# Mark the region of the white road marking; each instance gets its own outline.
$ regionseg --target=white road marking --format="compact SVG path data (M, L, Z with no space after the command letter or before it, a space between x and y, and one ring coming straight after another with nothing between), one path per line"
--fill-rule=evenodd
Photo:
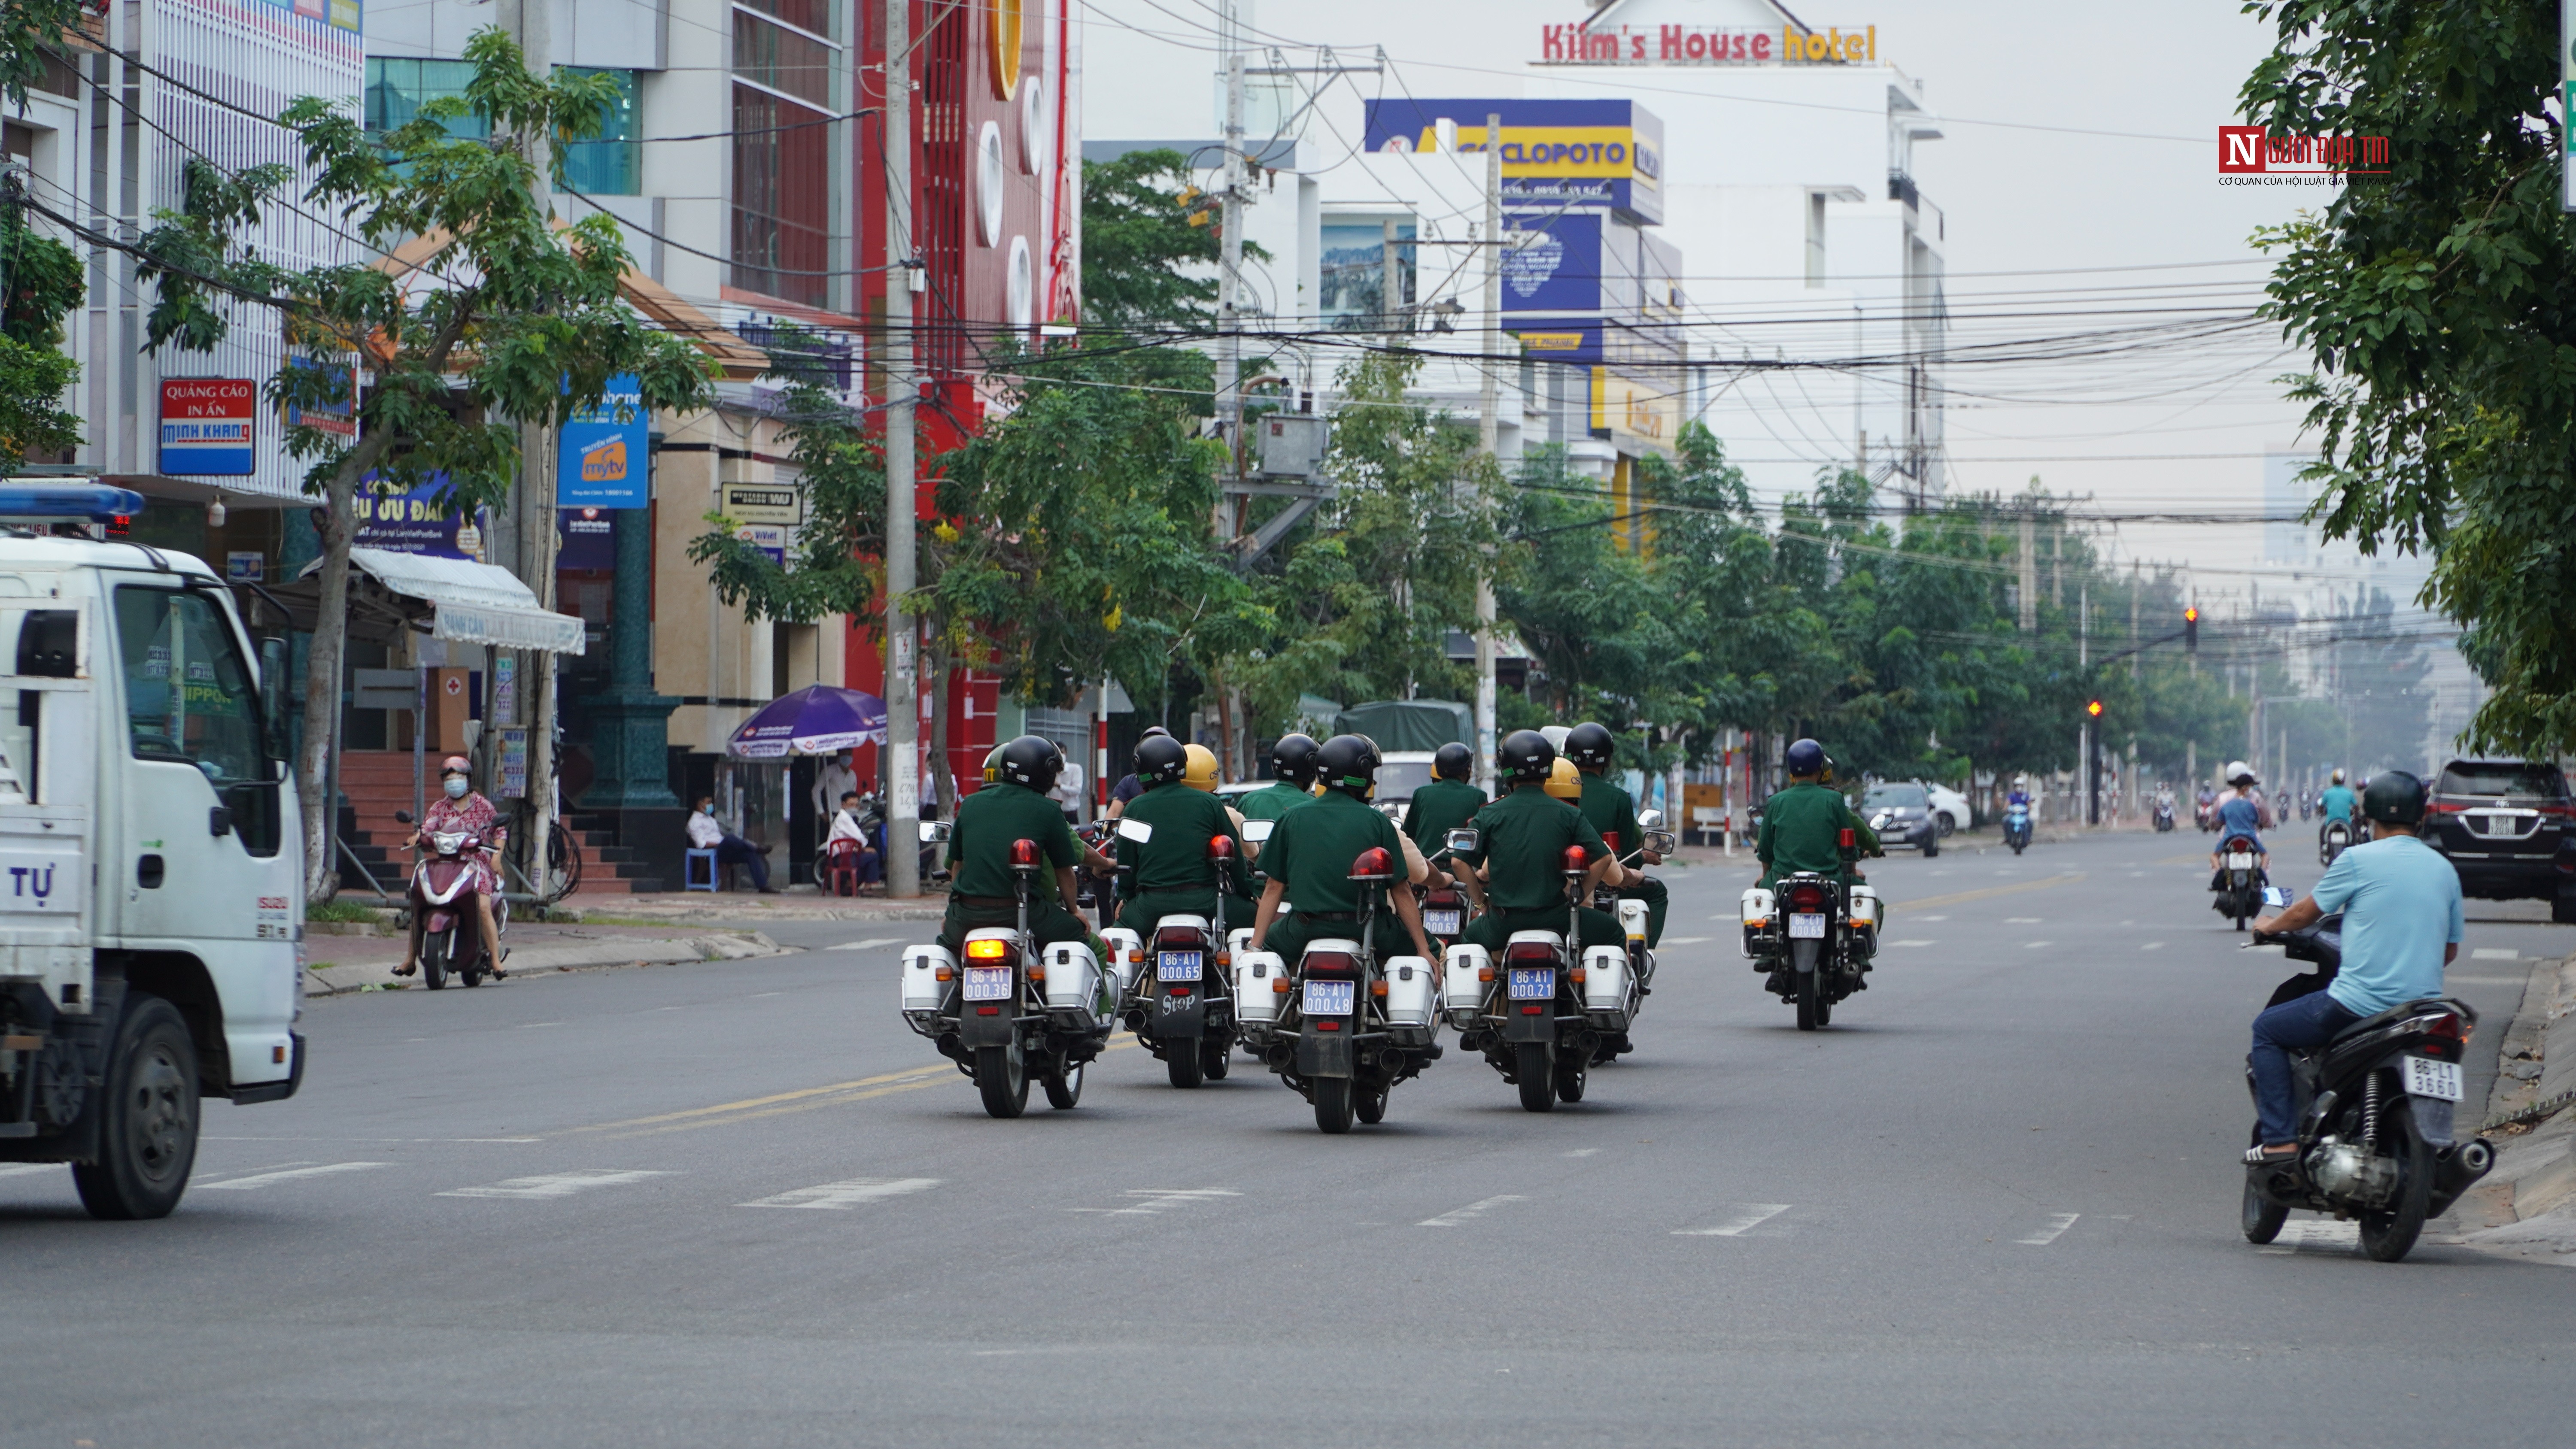
M1523 1195L1498 1195L1417 1223L1418 1227L1447 1228L1459 1226L1490 1209L1505 1203L1527 1200Z
M2053 945L2052 941L2042 940L2025 943L2025 949L2040 949Z
M1936 943L1932 940L1926 939L1904 939L1887 943L1897 947L1927 947Z
M2160 941L2152 942L2142 943L2139 949L2143 951L2150 951L2162 949L2165 944Z
M940 1184L942 1180L926 1178L859 1178L804 1188L737 1205L743 1207L826 1209L847 1210L861 1205L922 1191Z
M1675 946L1705 943L1715 938L1703 936L1687 936L1683 937L1667 937L1662 944Z
M900 942L901 938L868 938L862 940L847 942L832 946L816 948L820 951L850 951L870 949Z
M1580 1158L1596 1154L1601 1149L1595 1148L1584 1148L1567 1152L1561 1155L1571 1158Z
M2519 950L2512 948L2476 948L2471 953L2472 959L2509 961L2520 959Z
M541 1199L562 1198L588 1190L631 1183L672 1173L647 1170L579 1169L571 1171L514 1178L490 1185L463 1188L441 1192L439 1196L476 1198Z
M295 1166L232 1179L193 1185L200 1191L225 1190L256 1190L278 1182L369 1170L394 1165L389 1163L365 1161Z
M1925 915L1915 918L1927 923L1938 922L1944 922L1948 919L1946 915Z
M531 1029L558 1026L568 1023L560 1021L525 1023L518 1024L515 1029Z
M2044 923L2044 918L2013 917L2005 920L2005 924L2033 924Z
M53 1163L34 1164L0 1165L0 1177L5 1177L63 1170L65 1164Z
M1241 1196L1239 1192L1223 1189L1132 1189L1125 1192L1125 1196L1143 1200L1129 1206L1115 1209L1093 1208L1072 1208L1067 1211L1115 1215L1157 1214L1175 1206Z
M1715 1225L1698 1228L1675 1230L1672 1235L1699 1236L1741 1236L1753 1228L1789 1210L1794 1205L1782 1204L1749 1203L1734 1205L1728 1217Z
M2066 1232L2079 1219L2080 1214L2066 1213L2051 1215L2048 1225L2016 1240L2020 1244L2035 1246L2047 1246Z
M2337 1222L2329 1219L2313 1218L2287 1222L2274 1243L2258 1250L2264 1254L2285 1255L2303 1251L2355 1251L2358 1247L2358 1223L2353 1221Z

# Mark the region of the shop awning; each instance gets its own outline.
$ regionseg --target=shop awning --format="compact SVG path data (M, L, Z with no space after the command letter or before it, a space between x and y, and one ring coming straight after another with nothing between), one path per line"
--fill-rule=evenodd
M433 605L432 636L445 640L579 655L585 651L585 620L545 610L526 586L506 569L469 560L357 547L351 550L351 563L391 593Z

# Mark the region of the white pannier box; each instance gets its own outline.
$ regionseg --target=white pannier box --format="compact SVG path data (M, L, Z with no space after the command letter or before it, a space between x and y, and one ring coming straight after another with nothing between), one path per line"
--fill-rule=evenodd
M1593 1012L1614 1011L1624 1013L1629 1007L1628 964L1624 948L1597 946L1586 950L1583 957L1585 977L1582 987L1586 1010Z
M1088 1015L1100 1007L1101 969L1087 945L1079 942L1061 942L1045 948L1045 1000L1050 1010L1079 1010Z
M1277 1021L1284 996L1273 983L1285 979L1286 965L1279 953L1247 949L1233 955L1235 991L1234 1011L1239 1021L1251 1025L1267 1025Z
M1118 995L1122 1000L1133 988L1139 973L1143 957L1143 943L1136 932L1118 927L1108 927L1099 932L1108 953L1107 969L1116 982Z
M936 1012L943 1003L955 977L955 958L944 948L934 943L909 946L903 954L901 972L902 1010L906 1012Z
M1434 974L1430 962L1419 956L1406 955L1387 958L1383 968L1387 989L1384 1007L1391 1026L1432 1027L1435 997Z
M1449 946L1445 959L1443 995L1445 1008L1453 1014L1472 1015L1480 1012L1486 987L1485 979L1490 973L1490 956L1483 946L1462 943Z

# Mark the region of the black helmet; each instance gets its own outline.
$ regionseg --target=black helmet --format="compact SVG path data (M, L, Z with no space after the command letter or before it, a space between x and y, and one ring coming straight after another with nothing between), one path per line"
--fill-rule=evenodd
M2424 782L2413 774L2400 770L2390 770L2370 779L2363 794L2362 812L2369 820L2395 825L2412 827L2420 822L2426 810L2427 792Z
M1280 738L1274 744L1271 755L1276 777L1302 787L1311 786L1316 777L1319 745L1312 737L1302 733L1291 733Z
M1367 736L1341 733L1320 745L1315 758L1317 768L1324 785L1364 800L1375 790L1374 776L1381 762L1379 750Z
M1042 792L1052 789L1065 763L1060 749L1050 740L1034 735L1022 735L1006 743L1001 750L998 772L1000 778Z
M1566 736L1562 753L1579 769L1594 770L1606 768L1613 760L1615 753L1615 741L1610 731L1598 722L1587 722L1576 725Z
M1784 763L1788 774L1794 778L1821 776L1829 764L1821 744L1810 738L1801 738L1788 746L1784 754Z
M1166 734L1147 737L1141 740L1134 752L1134 772L1140 783L1163 782L1181 779L1187 766L1187 750L1180 742Z
M1463 743L1452 742L1443 745L1436 751L1433 763L1433 773L1436 778L1465 782L1471 777L1474 761L1473 751Z
M1513 783L1544 782L1550 777L1557 758L1557 750L1541 732L1526 729L1513 732L1502 741L1498 751L1498 766Z

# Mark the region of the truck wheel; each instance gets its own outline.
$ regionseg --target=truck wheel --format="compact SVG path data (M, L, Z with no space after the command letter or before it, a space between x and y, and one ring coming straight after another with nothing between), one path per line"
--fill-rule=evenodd
M100 1104L99 1161L73 1165L73 1177L81 1200L92 1216L105 1221L164 1218L176 1207L189 1180L197 1141L199 1103L195 1048L184 1021L168 1002L147 994L130 994L109 1062Z

